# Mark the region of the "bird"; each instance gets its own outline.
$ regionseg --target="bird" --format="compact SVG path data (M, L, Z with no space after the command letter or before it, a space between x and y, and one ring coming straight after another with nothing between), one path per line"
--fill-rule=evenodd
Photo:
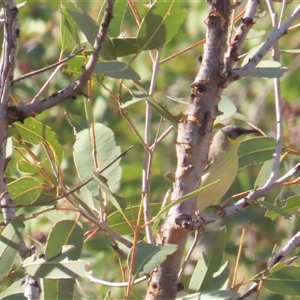
M203 175L201 179L201 187L211 184L211 186L199 192L197 196L197 211L201 212L206 208L218 204L221 199L231 186L237 174L238 168L238 150L241 143L245 139L247 135L260 133L255 129L248 129L235 125L229 125L222 128L214 135L209 151L207 164L205 167Z

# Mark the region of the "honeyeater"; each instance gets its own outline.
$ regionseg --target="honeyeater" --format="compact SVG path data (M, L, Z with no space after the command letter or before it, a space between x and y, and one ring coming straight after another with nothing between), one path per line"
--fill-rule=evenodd
M258 131L253 129L246 129L242 127L234 125L230 125L222 128L214 135L210 148L208 157L208 161L203 173L201 187L217 181L215 184L200 192L197 197L197 209L199 212L203 211L206 207L218 204L222 197L228 190L232 184L237 174L238 168L238 149L242 141L245 139L246 135L254 133L258 133Z

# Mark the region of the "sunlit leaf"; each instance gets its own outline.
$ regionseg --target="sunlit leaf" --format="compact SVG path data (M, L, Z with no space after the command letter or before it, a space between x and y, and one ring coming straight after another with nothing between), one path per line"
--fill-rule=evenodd
M123 235L128 235L133 234L131 227L130 227L124 219L122 215L123 214L124 214L131 224L136 224L138 215L140 208L139 206L132 206L134 207L129 207L125 209L122 213L122 214L118 211L113 212L113 213L108 216L108 225L118 233L118 234ZM161 207L161 203L151 203L150 206L149 205L152 215L156 215ZM145 222L144 221L144 217L142 216L140 220L141 223Z
M281 68L281 64L275 61L261 61L257 66L254 71L249 75L253 77L266 78L279 78L289 69L282 67Z
M201 257L198 262L190 281L189 288L190 292L202 291L211 290L217 290L221 288L227 280L228 276L223 276L228 271L227 264L224 265L223 258L225 246L226 238L226 228L222 227L214 240L213 248L210 252L209 257ZM217 272L221 272L218 275ZM224 269L226 272L223 273ZM222 269L222 272L219 271Z
M33 118L26 118L23 123L18 122L14 123L15 128L16 128L18 133L24 141L34 145L42 143L49 146L48 147L51 151L58 165L62 162L63 155L63 151L61 146L57 139L56 135L52 129L44 124L39 122Z
M33 177L25 176L15 180L8 184L8 187L11 195L14 200L15 204L20 204L25 205L33 203L40 196L42 191L42 187L39 181Z
M90 136L95 133L95 150L98 168L101 170L112 162L115 158L121 154L120 146L116 146L114 134L111 129L97 122L94 126L94 131L91 129L85 129L79 132L75 133L76 137L76 141L74 145L74 159L78 174L82 182L89 180L92 176L92 171L96 169L93 155L94 151L94 147ZM115 192L118 188L122 171L120 166L120 160L118 160L102 173L100 174L107 179L108 185L111 191ZM99 194L97 181L92 181L87 184L87 187L95 197Z
M223 113L222 114L217 116L217 117L215 120L214 125L220 123L229 118L232 117L237 110L236 106L231 102L229 98L224 95L221 95L221 99L218 105L218 110Z

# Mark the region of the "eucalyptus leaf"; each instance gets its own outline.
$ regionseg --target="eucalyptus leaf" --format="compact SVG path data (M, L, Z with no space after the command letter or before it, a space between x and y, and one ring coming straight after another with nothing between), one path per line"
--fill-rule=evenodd
M170 244L166 244L158 246L146 243L142 241L136 245L135 253L136 253L135 257L134 270L133 275L140 277L148 273L163 262L164 262L167 256L175 252L177 248L177 245ZM128 259L128 263L129 265L132 258L132 252L130 252Z
M22 239L22 233L25 227L23 221L25 216L21 215L17 217L3 229L2 233L0 236L0 280L1 281L8 275L11 270L14 261L17 254L19 250L19 244Z

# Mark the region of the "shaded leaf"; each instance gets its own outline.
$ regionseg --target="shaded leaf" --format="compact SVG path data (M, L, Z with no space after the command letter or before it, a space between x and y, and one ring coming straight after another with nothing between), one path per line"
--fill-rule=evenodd
M114 45L117 56L124 56L137 53L143 50L151 50L159 48L171 40L178 31L185 19L187 14L187 11L181 8L177 1L157 1L152 6L143 20L140 28L137 37L116 38L111 40Z
M66 279L73 278L82 277L86 274L85 267L86 263L82 261L73 261L65 260L61 261L57 260L47 260L43 258L37 259L34 257L29 257L23 261L22 267L24 268L25 272L32 276L36 276L41 278L60 279Z
M21 285L19 281L15 281L14 283L7 288L4 292L0 294L0 299L3 300L27 300L24 295L25 289L25 285Z
M295 267L287 266L289 267L285 267L281 268L278 272L273 273L269 276L268 276L267 280L263 281L262 285L267 289L273 292L283 295L299 295L300 275L300 269L299 267Z
M175 252L178 246L173 244L168 244L157 246L150 244L146 243L142 241L137 244L133 275L140 277L148 273L163 262L167 256ZM132 252L130 252L128 259L128 265L130 264Z
M70 259L74 260L79 259L82 250L83 244L83 231L81 227L77 223L75 220L63 220L55 224L50 233L48 237L45 252L45 258L50 259L60 254L64 245L71 245L76 246L68 256Z
M125 214L127 221L128 219L131 224L136 224L136 222L139 212L140 208L139 204L138 206L134 206L126 208L121 214L118 210L114 212L108 216L108 222L107 220L109 227L110 227L119 234L122 235L128 235L133 234L131 227L129 226L122 215ZM150 203L151 214L156 215L161 207L161 203ZM145 221L144 220L143 215L140 219L141 222Z
M74 300L73 296L75 287L75 279L63 279L58 280L50 279L43 279L42 284L43 282L43 289L42 287L44 298L44 299L59 300L61 299L66 300Z
M150 50L158 48L170 41L172 37L176 34L186 17L187 11L182 9L177 1L169 1L165 2L161 1L159 2L154 2L147 14L144 18L137 36L138 40L138 45L139 49Z
M107 184L107 179L99 174L95 172L93 172L93 176L98 185L101 189L104 194L105 194L106 198L107 199L116 207L118 211L122 211L125 207L126 206L125 199L115 194L110 190L108 185Z
M94 44L94 42L99 30L99 25L87 14L81 11L81 9L76 6L72 3L68 2L63 4L66 10L69 14L74 20L80 29L83 33L90 44L92 47ZM108 37L107 36L101 50L101 55L104 59L108 60L112 60L116 59L115 50L113 45Z
M0 281L8 275L13 265L14 260L18 252L19 248L19 244L22 239L22 233L25 227L23 221L24 219L23 215L17 217L3 229L2 233L0 236L0 271L1 269L0 276Z
M224 266L223 258L225 246L226 238L226 228L222 227L214 240L213 248L208 259L204 255L199 260L191 278L189 286L189 291L192 292L210 290L215 290L221 288L226 280L228 279L223 276L214 275L222 269L224 271Z
M148 101L148 102L151 106L160 116L169 121L176 127L178 123L178 119L169 112L164 106L159 103L145 91L142 87L137 87L141 90L137 91L132 91L133 96L134 95L133 99L122 104L122 109L124 109L129 106L135 104L139 102Z
M96 75L104 74L110 77L117 79L139 80L140 80L140 76L133 70L131 66L130 66L126 63L118 61L111 61L109 62L98 62L95 67L94 69L94 73L98 74Z

